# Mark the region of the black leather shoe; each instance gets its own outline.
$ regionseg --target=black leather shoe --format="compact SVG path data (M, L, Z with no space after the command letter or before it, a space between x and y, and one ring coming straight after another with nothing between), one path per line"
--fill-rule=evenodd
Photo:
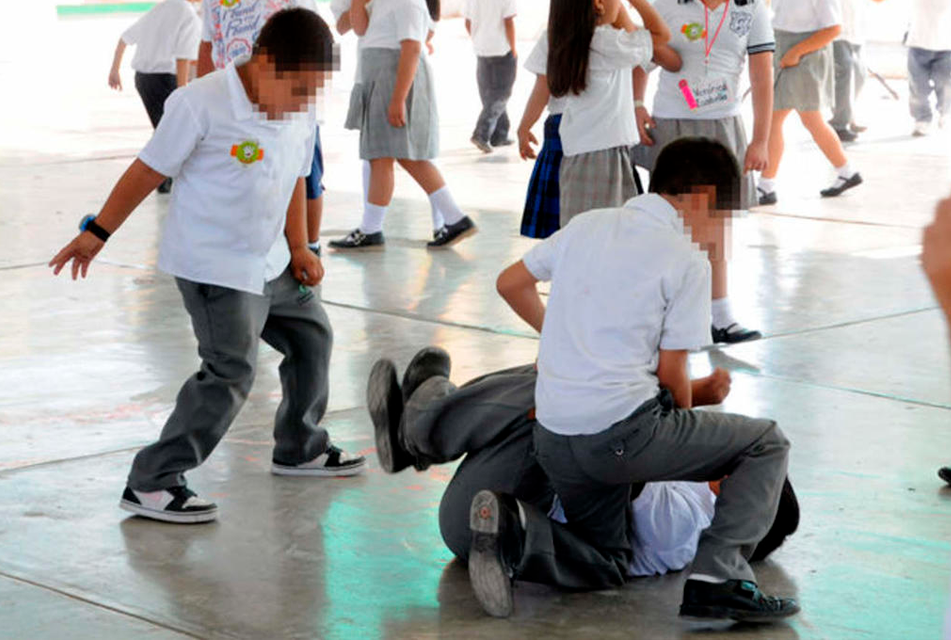
M680 615L684 617L708 619L728 619L751 622L767 622L791 616L799 612L800 608L795 599L771 597L763 594L753 582L742 580L729 580L724 583L715 584L689 579L685 582Z
M841 142L847 143L856 141L858 137L858 133L854 132L849 129L834 129Z
M160 184L157 190L159 194L167 194L171 192L173 183L173 179L169 177Z
M750 558L750 562L756 562L764 560L774 551L782 545L787 537L793 534L797 530L800 519L800 510L797 498L790 481L786 478L781 493L778 511L771 527L765 536L756 547Z
M371 370L367 386L367 405L374 427L377 454L382 468L388 473L396 473L413 464L413 458L401 445L399 436L401 419L403 412L403 401L397 378L395 366L392 361L383 359L376 362Z
M514 569L521 557L524 534L519 521L517 501L511 496L484 490L476 494L470 506L470 528L472 536L468 565L471 585L476 596L483 608L489 615L502 618L510 616L514 609L513 587Z
M938 476L947 483L951 486L951 467L944 467L938 470Z
M417 353L408 366L404 374L402 384L402 396L404 403L409 401L415 391L428 379L435 376L449 378L451 371L451 360L449 354L444 350L438 347L426 347Z
M342 239L329 241L329 246L335 250L374 250L383 249L385 244L384 236L382 232L378 232L369 234L364 234L360 229L356 229Z
M767 192L757 189L758 197L758 201L759 205L763 206L774 205L778 203L778 197L776 191Z
M716 344L734 344L748 341L761 339L762 335L759 331L746 329L737 323L734 323L724 328L719 328L711 326L712 341Z
M848 190L862 184L863 180L860 174L857 172L847 179L838 177L834 185L819 192L823 198L836 197Z
M477 233L478 229L473 221L467 215L459 221L450 225L446 225L434 233L434 240L426 244L428 248L433 249L446 248L460 241L465 238Z
M500 139L491 141L491 147L503 147L510 146L514 144L514 140L510 138L504 138Z

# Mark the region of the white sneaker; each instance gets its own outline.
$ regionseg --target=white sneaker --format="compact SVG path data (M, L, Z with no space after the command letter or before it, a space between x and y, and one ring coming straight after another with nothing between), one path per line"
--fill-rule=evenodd
M920 121L915 124L912 134L915 137L923 137L929 135L931 128L931 123L926 121Z
M217 520L218 510L217 504L201 499L186 487L180 486L154 492L139 492L126 487L120 502L120 508L140 516L160 521L181 524L189 524L209 522Z
M330 446L327 451L311 461L297 465L289 465L273 461L271 470L273 475L292 476L341 477L358 475L366 469L366 459L362 456L352 456L334 446Z

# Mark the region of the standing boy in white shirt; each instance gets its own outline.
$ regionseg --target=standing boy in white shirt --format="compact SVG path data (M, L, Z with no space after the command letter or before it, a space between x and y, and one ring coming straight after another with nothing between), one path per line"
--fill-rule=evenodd
M159 268L175 277L198 341L201 369L184 384L158 442L137 453L120 505L141 516L174 523L208 522L217 518L217 505L200 499L186 485L184 473L202 464L225 434L249 394L255 375L260 338L285 355L280 371L284 396L276 416L272 472L279 475L338 476L358 474L366 465L363 457L352 458L330 444L328 433L318 425L327 407L332 330L320 302L308 288L322 281L323 266L307 247L303 182L310 169L315 124L307 110L332 67L335 49L328 26L313 12L296 9L276 13L263 29L249 59L243 58L175 93L154 136L120 180L97 218L84 220L83 231L50 262L56 275L72 260L72 275L85 277L90 264L109 238L147 195L166 176L178 177L160 247Z
M740 189L740 171L731 153L720 142L687 138L669 144L655 161L650 194L630 200L624 207L585 212L499 275L497 289L519 316L541 333L535 394L538 424L533 432L536 455L562 502L569 524L561 525L532 515L530 506L487 490L476 495L471 506L472 548L469 559L470 578L475 594L490 615L508 616L513 610L511 577L577 589L614 588L624 583L631 558L628 518L632 484L660 480L714 481L727 474L711 526L702 533L692 571L685 584L681 616L766 621L792 615L800 609L795 601L762 595L747 561L757 542L765 536L777 511L787 465L789 443L773 421L722 413L695 411L687 365L688 352L709 344L710 264L693 242L710 251L723 250L713 242ZM535 288L539 280L552 282L547 310Z
M947 124L948 115L951 111L951 3L947 0L912 0L911 23L906 42L908 48L908 63L910 87L910 112L915 121L913 136L923 136L930 133L933 115L930 100L931 91L935 93L939 127L944 128Z
M127 45L136 45L136 52L131 65L135 71L135 87L141 98L153 127L157 127L163 115L165 102L174 90L188 83L191 62L197 58L201 26L199 18L189 3L200 0L165 0L155 6L122 34L116 48L109 76L109 87L121 91L120 65ZM160 193L168 193L171 188L172 179L167 179L158 189Z
M472 38L474 50L478 58L477 81L483 107L472 135L471 142L484 153L491 153L494 147L509 145L513 142L509 137L510 121L506 110L507 102L511 95L517 72L516 32L515 28L516 0L467 0L465 14L466 28Z

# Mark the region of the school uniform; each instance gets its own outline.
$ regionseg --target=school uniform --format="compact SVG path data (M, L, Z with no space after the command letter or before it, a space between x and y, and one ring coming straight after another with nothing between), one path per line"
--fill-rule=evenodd
M868 72L862 54L862 50L866 40L866 12L865 7L869 0L841 0L842 18L842 33L833 43L834 73L835 88L832 120L829 123L838 131L846 131L854 122L853 103L862 90Z
M621 205L638 192L630 151L637 139L633 100L632 71L634 67L649 63L654 54L651 33L643 29L630 33L606 25L596 27L592 38L586 89L579 95L568 93L559 130L564 154L560 170L560 220L562 228L575 216L588 210Z
M769 529L776 514L787 463L788 443L774 422L721 413L677 409L669 392L660 390L656 372L660 350L695 350L710 343L710 269L708 259L692 245L677 211L664 198L652 193L630 200L624 207L588 212L526 254L523 264L539 280L552 282L539 349L534 441L537 458L563 504L568 525L529 517L524 539L550 539L555 553L539 553L527 542L515 569L515 578L574 588L595 589L622 585L632 561L630 523L631 484L664 480L716 480L729 469L712 523L701 536L692 571L724 579L754 580L747 558Z
M804 56L797 66L784 69L779 66L783 56L794 46L807 39L819 31L842 23L842 14L839 0L773 0L774 15L773 24L776 40L776 53L774 61L775 84L774 110L816 111L832 104L834 92L834 61L831 43L822 49Z
M744 5L728 0L712 12L699 0L658 0L654 6L674 33L669 44L682 58L682 68L676 73L661 69L652 115L657 125L651 132L654 146L638 145L634 151L636 163L651 171L658 155L667 144L684 137L704 137L722 142L742 164L748 145L742 114L741 82L748 56L775 51L775 42L768 8L763 0ZM744 177L740 208L747 209L757 201L753 174Z
M137 47L131 65L135 72L135 85L145 107L153 127L157 127L163 113L165 101L177 87L177 59L196 60L200 36L200 20L187 0L165 0L155 6L122 34L121 39L127 45L133 45Z
M432 160L438 156L439 138L437 105L432 73L427 57L421 53L418 68L406 102L406 125L399 128L391 126L388 119L388 110L395 86L402 41L414 40L425 46L431 23L428 10L423 0L375 0L367 29L361 40L361 82L353 88L346 123L346 128L360 131L360 159L367 160L390 158L416 160Z
M468 0L465 9L465 19L470 22L471 36L477 59L477 79L482 106L472 137L486 144L499 145L508 141L510 122L506 109L515 81L517 70L517 62L506 35L505 21L516 16L516 0Z
M908 48L908 65L910 84L910 109L912 117L919 123L931 123L932 111L930 104L930 95L933 89L937 99L936 107L939 116L944 117L951 112L951 4L943 0L913 0L911 24L906 41Z
M329 449L328 434L318 425L326 409L332 332L327 316L313 291L302 289L289 268L290 254L284 234L287 210L298 179L310 173L315 133L313 113L270 121L256 111L247 96L235 67L244 59L197 80L173 94L154 137L138 156L151 169L176 180L159 250L158 268L175 277L195 333L202 362L201 369L184 384L158 441L137 453L129 478L129 489L146 492L185 485L184 473L203 462L224 435L246 399L255 376L259 338L286 356L280 372L284 394L275 423L274 463L291 467L314 459Z
M217 0L203 0L202 41L212 43L212 60L216 69L222 69L238 58L251 55L255 41L264 25L271 16L278 11L290 8L304 8L317 13L316 0L238 0L230 4ZM306 181L307 197L310 201L319 198L324 192L323 178L324 170L320 130L318 125L316 136L311 171Z
M544 124L544 135L542 147L538 154L529 184L521 225L521 234L528 237L544 239L556 232L560 227L560 169L563 156L563 150L559 130L566 99L553 97L549 98L548 109L549 115ZM547 76L548 46L548 33L546 29L541 35L525 64L525 69L538 76Z

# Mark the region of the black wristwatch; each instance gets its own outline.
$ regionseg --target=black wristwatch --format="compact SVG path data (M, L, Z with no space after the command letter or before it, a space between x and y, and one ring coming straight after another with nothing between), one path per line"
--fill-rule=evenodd
M109 239L111 234L95 222L96 216L91 214L84 217L79 224L79 228L81 232L88 231L105 243Z

